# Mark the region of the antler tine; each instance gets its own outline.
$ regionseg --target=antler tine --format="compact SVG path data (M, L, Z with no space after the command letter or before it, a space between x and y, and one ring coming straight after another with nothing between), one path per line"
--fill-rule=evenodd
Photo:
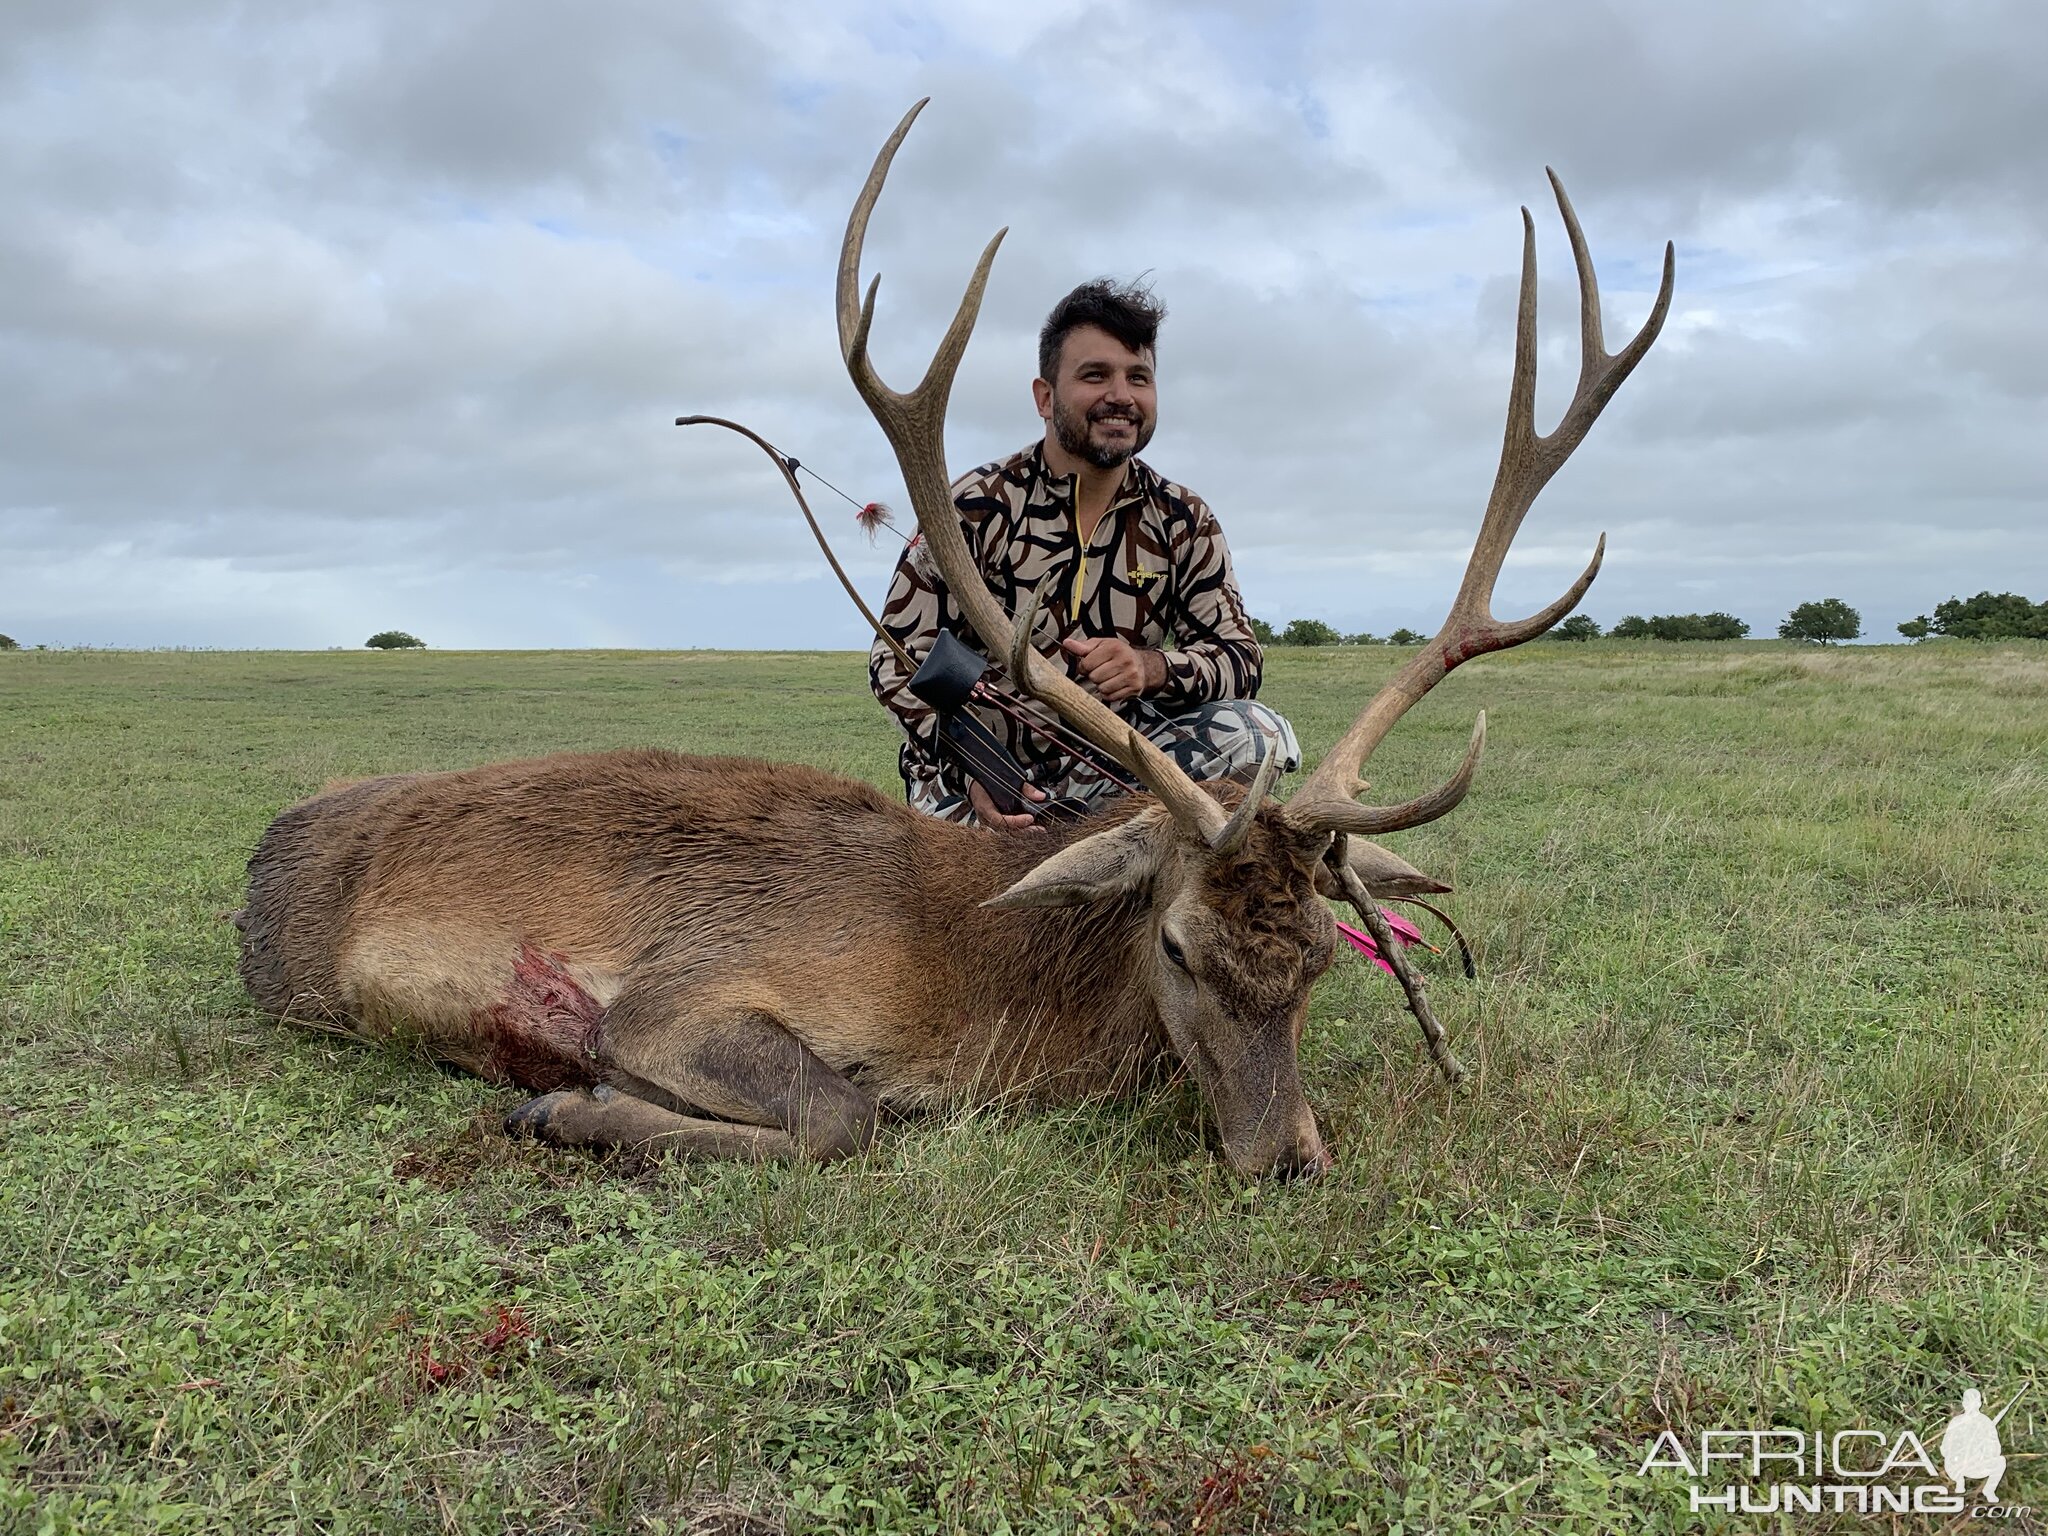
M1269 749L1259 764L1247 794L1230 820L1211 841L1212 851L1220 857L1231 857L1240 850L1248 836L1260 807L1269 796L1280 767L1279 752Z
M1354 805L1362 765L1396 721L1449 671L1476 656L1518 645L1542 633L1571 611L1595 579L1604 556L1604 533L1584 571L1561 597L1528 618L1505 623L1491 614L1491 598L1507 553L1533 501L1575 448L1660 333L1674 288L1675 252L1667 241L1659 291L1645 324L1618 354L1605 352L1596 273L1579 221L1556 173L1547 171L1574 255L1580 289L1582 366L1574 397L1549 435L1538 435L1533 421L1537 365L1537 275L1533 221L1526 207L1514 361L1500 463L1479 533L1451 610L1438 634L1384 686L1293 798L1287 813L1299 826L1369 834L1420 824L1453 808L1468 787L1483 740L1483 721L1457 774L1440 789L1396 808L1365 808Z
M908 419L900 424L921 424L926 417L940 433L953 379L976 321L993 261L1007 230L1000 230L990 239L976 265L954 317L918 386L907 394L883 385L867 353L880 277L873 278L857 305L855 299L866 230L894 157L929 98L922 98L909 109L878 155L852 211L842 249L837 286L837 317L843 355L860 393L876 414ZM894 442L896 430L886 418L882 423Z
M860 358L866 378L857 373L854 381L865 397L869 383L879 388L881 382L866 363L865 353L879 275L870 283L864 300L857 301L860 264L867 227L894 156L916 118L930 100L922 97L910 108L879 152L850 214L848 227L843 242L836 288L836 312L842 352L850 370Z
M1425 824L1446 814L1460 804L1469 790L1482 755L1486 733L1486 714L1482 709L1477 716L1465 756L1454 775L1436 789L1400 805L1389 807L1367 807L1346 799L1323 802L1318 809L1317 828L1372 837Z
M999 231L984 248L954 318L920 384L907 394L888 388L875 372L867 351L880 277L857 299L865 232L894 156L929 97L908 111L882 148L852 209L842 248L837 281L837 316L842 352L852 380L894 448L924 540L953 597L991 656L1009 657L1013 681L1134 774L1188 830L1209 841L1228 823L1227 813L1162 750L1133 731L1113 710L1043 662L1032 650L1027 626L1014 626L984 581L967 547L950 491L942 437L950 387L976 320L993 260L1006 231Z
M1020 685L1026 687L1033 650L1032 639L1046 589L1052 578L1048 575L1039 585L1028 590L1014 620L1014 639L1007 658L1007 671Z
M1579 283L1581 304L1582 376L1605 358L1602 314L1598 296L1597 277L1583 231L1561 182L1553 168L1545 167L1546 173L1564 221Z
M1559 176L1546 169L1572 249L1579 282L1582 324L1582 354L1580 380L1573 400L1552 432L1538 440L1545 450L1547 468L1529 489L1523 510L1577 446L1609 400L1641 360L1661 330L1672 296L1675 271L1675 248L1667 240L1659 289L1651 313L1640 330L1619 353L1607 354L1604 349L1597 276L1580 224ZM1526 300L1533 321L1533 293Z

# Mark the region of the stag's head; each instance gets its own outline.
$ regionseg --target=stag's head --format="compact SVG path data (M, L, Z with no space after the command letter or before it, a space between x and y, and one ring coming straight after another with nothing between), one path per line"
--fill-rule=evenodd
M1672 297L1673 251L1667 243L1661 289L1645 326L1617 355L1605 352L1595 272L1576 217L1555 175L1551 179L1573 252L1580 284L1582 359L1578 390L1550 434L1535 432L1536 296L1533 226L1527 211L1513 381L1500 467L1462 584L1439 634L1386 683L1287 805L1267 804L1276 765L1271 757L1233 811L1032 648L1037 594L1012 618L984 583L967 547L949 491L942 434L947 401L1004 230L990 240L922 383L904 394L878 378L867 352L879 277L860 294L859 274L865 230L894 156L924 102L917 103L881 150L849 220L838 275L838 333L851 378L894 447L926 544L953 597L993 657L1006 659L1011 680L1135 774L1159 803L1058 851L988 904L999 909L1083 904L1137 896L1147 905L1150 947L1143 969L1164 1028L1214 1110L1227 1160L1245 1175L1318 1173L1329 1161L1299 1084L1297 1048L1311 988L1335 955L1335 922L1318 893L1386 896L1446 890L1366 838L1426 823L1456 807L1469 787L1485 740L1483 713L1458 771L1440 788L1398 806L1361 806L1362 765L1395 721L1461 662L1535 638L1576 607L1598 572L1605 540L1562 598L1522 621L1497 621L1489 606L1504 557L1530 505L1656 338Z
M1312 985L1333 961L1336 938L1333 919L1317 893L1318 862L1329 839L1294 827L1278 809L1247 796L1231 838L1221 846L1177 823L1166 806L1155 806L1058 851L986 905L999 910L1104 904L1132 898L1143 914L1132 981L1147 988L1163 1029L1215 1115L1225 1157L1236 1171L1254 1176L1321 1172L1328 1159L1300 1084L1296 1052Z

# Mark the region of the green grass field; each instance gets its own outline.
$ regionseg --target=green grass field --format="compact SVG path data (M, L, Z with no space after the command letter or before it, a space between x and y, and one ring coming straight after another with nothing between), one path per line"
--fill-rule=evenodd
M0 1530L45 1532L1662 1531L1775 1529L1770 1518L1689 1513L1682 1476L1635 1471L1657 1430L1868 1427L1934 1437L1972 1382L2007 1416L2004 1498L2036 1512L1942 1529L2040 1530L2048 1473L2048 647L1629 646L1538 645L1462 669L1410 718L1372 764L1378 794L1402 799L1448 771L1481 704L1493 727L1478 789L1452 818L1394 842L1460 887L1452 907L1481 954L1478 982L1430 960L1435 1000L1475 1078L1460 1098L1441 1089L1393 984L1346 960L1317 989L1304 1075L1340 1169L1315 1185L1250 1188L1224 1173L1187 1091L1081 1110L963 1114L890 1131L872 1156L826 1169L675 1164L634 1174L497 1136L514 1093L256 1017L235 981L232 927L245 857L271 815L332 778L623 743L800 758L894 787L893 735L852 656L690 654L6 654L0 675ZM1264 696L1293 717L1313 758L1399 658L1395 651L1276 651ZM1790 1530L1869 1528L1847 1515L1802 1518Z

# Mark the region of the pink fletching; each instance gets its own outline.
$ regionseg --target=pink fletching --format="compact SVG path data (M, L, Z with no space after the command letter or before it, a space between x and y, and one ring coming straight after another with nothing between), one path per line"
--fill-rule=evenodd
M1393 975L1393 967L1381 954L1370 933L1339 920L1335 923L1340 936L1362 955L1384 971ZM1410 921L1382 907L1381 914L1400 943L1405 947L1424 942L1420 931ZM1434 946L1424 945L1434 952Z
M1403 941L1404 945L1412 945L1424 942L1422 933L1415 925L1401 915L1389 909L1381 908L1381 915L1388 923L1392 931Z
M1370 934L1340 920L1336 924L1340 936L1363 956L1388 974L1393 974L1392 966L1383 958Z

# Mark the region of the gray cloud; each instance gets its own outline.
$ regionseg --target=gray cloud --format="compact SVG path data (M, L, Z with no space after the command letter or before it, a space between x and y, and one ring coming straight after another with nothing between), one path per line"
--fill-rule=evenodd
M1512 183L1533 147L1611 190L1678 206L1741 198L1844 196L1874 214L1948 209L1965 215L1986 200L2003 201L2039 216L2037 145L2048 135L2048 104L2038 86L2038 62L2048 54L2048 12L2019 0L1936 6L1910 0L1790 7L1752 0L1729 4L1651 7L1582 2L1538 7L1488 1L1403 11L1389 51L1415 98L1473 171ZM1340 38L1357 13L1337 12Z
M1664 238L1679 240L1679 295L1666 336L1535 510L1502 584L1502 610L1545 602L1609 532L1595 614L1730 606L1764 629L1802 598L1846 595L1876 633L1952 592L2013 585L2048 597L2048 467L2033 444L2048 376L2048 301L2040 292L2043 13L2021 5L1784 8L1459 5L1259 11L1215 4L1154 16L975 4L856 20L840 9L462 3L422 12L364 0L314 8L23 4L0 42L0 168L15 196L0 242L0 383L10 407L0 466L0 606L9 634L62 642L351 644L388 623L466 644L860 644L771 468L739 441L666 425L688 409L745 418L857 495L902 500L893 464L839 369L828 291L847 203L879 141L910 98L935 94L877 213L866 268L885 273L874 351L888 378L917 378L985 237L1011 225L947 433L960 467L1026 442L1033 333L1051 298L1086 275L1149 270L1170 307L1157 467L1199 489L1223 514L1255 612L1379 629L1435 623L1477 522L1500 442L1523 200L1538 216L1545 335L1539 417L1554 417L1572 388L1572 271L1541 174L1564 171L1600 262L1610 338L1641 323ZM844 549L871 595L885 583L889 550Z

